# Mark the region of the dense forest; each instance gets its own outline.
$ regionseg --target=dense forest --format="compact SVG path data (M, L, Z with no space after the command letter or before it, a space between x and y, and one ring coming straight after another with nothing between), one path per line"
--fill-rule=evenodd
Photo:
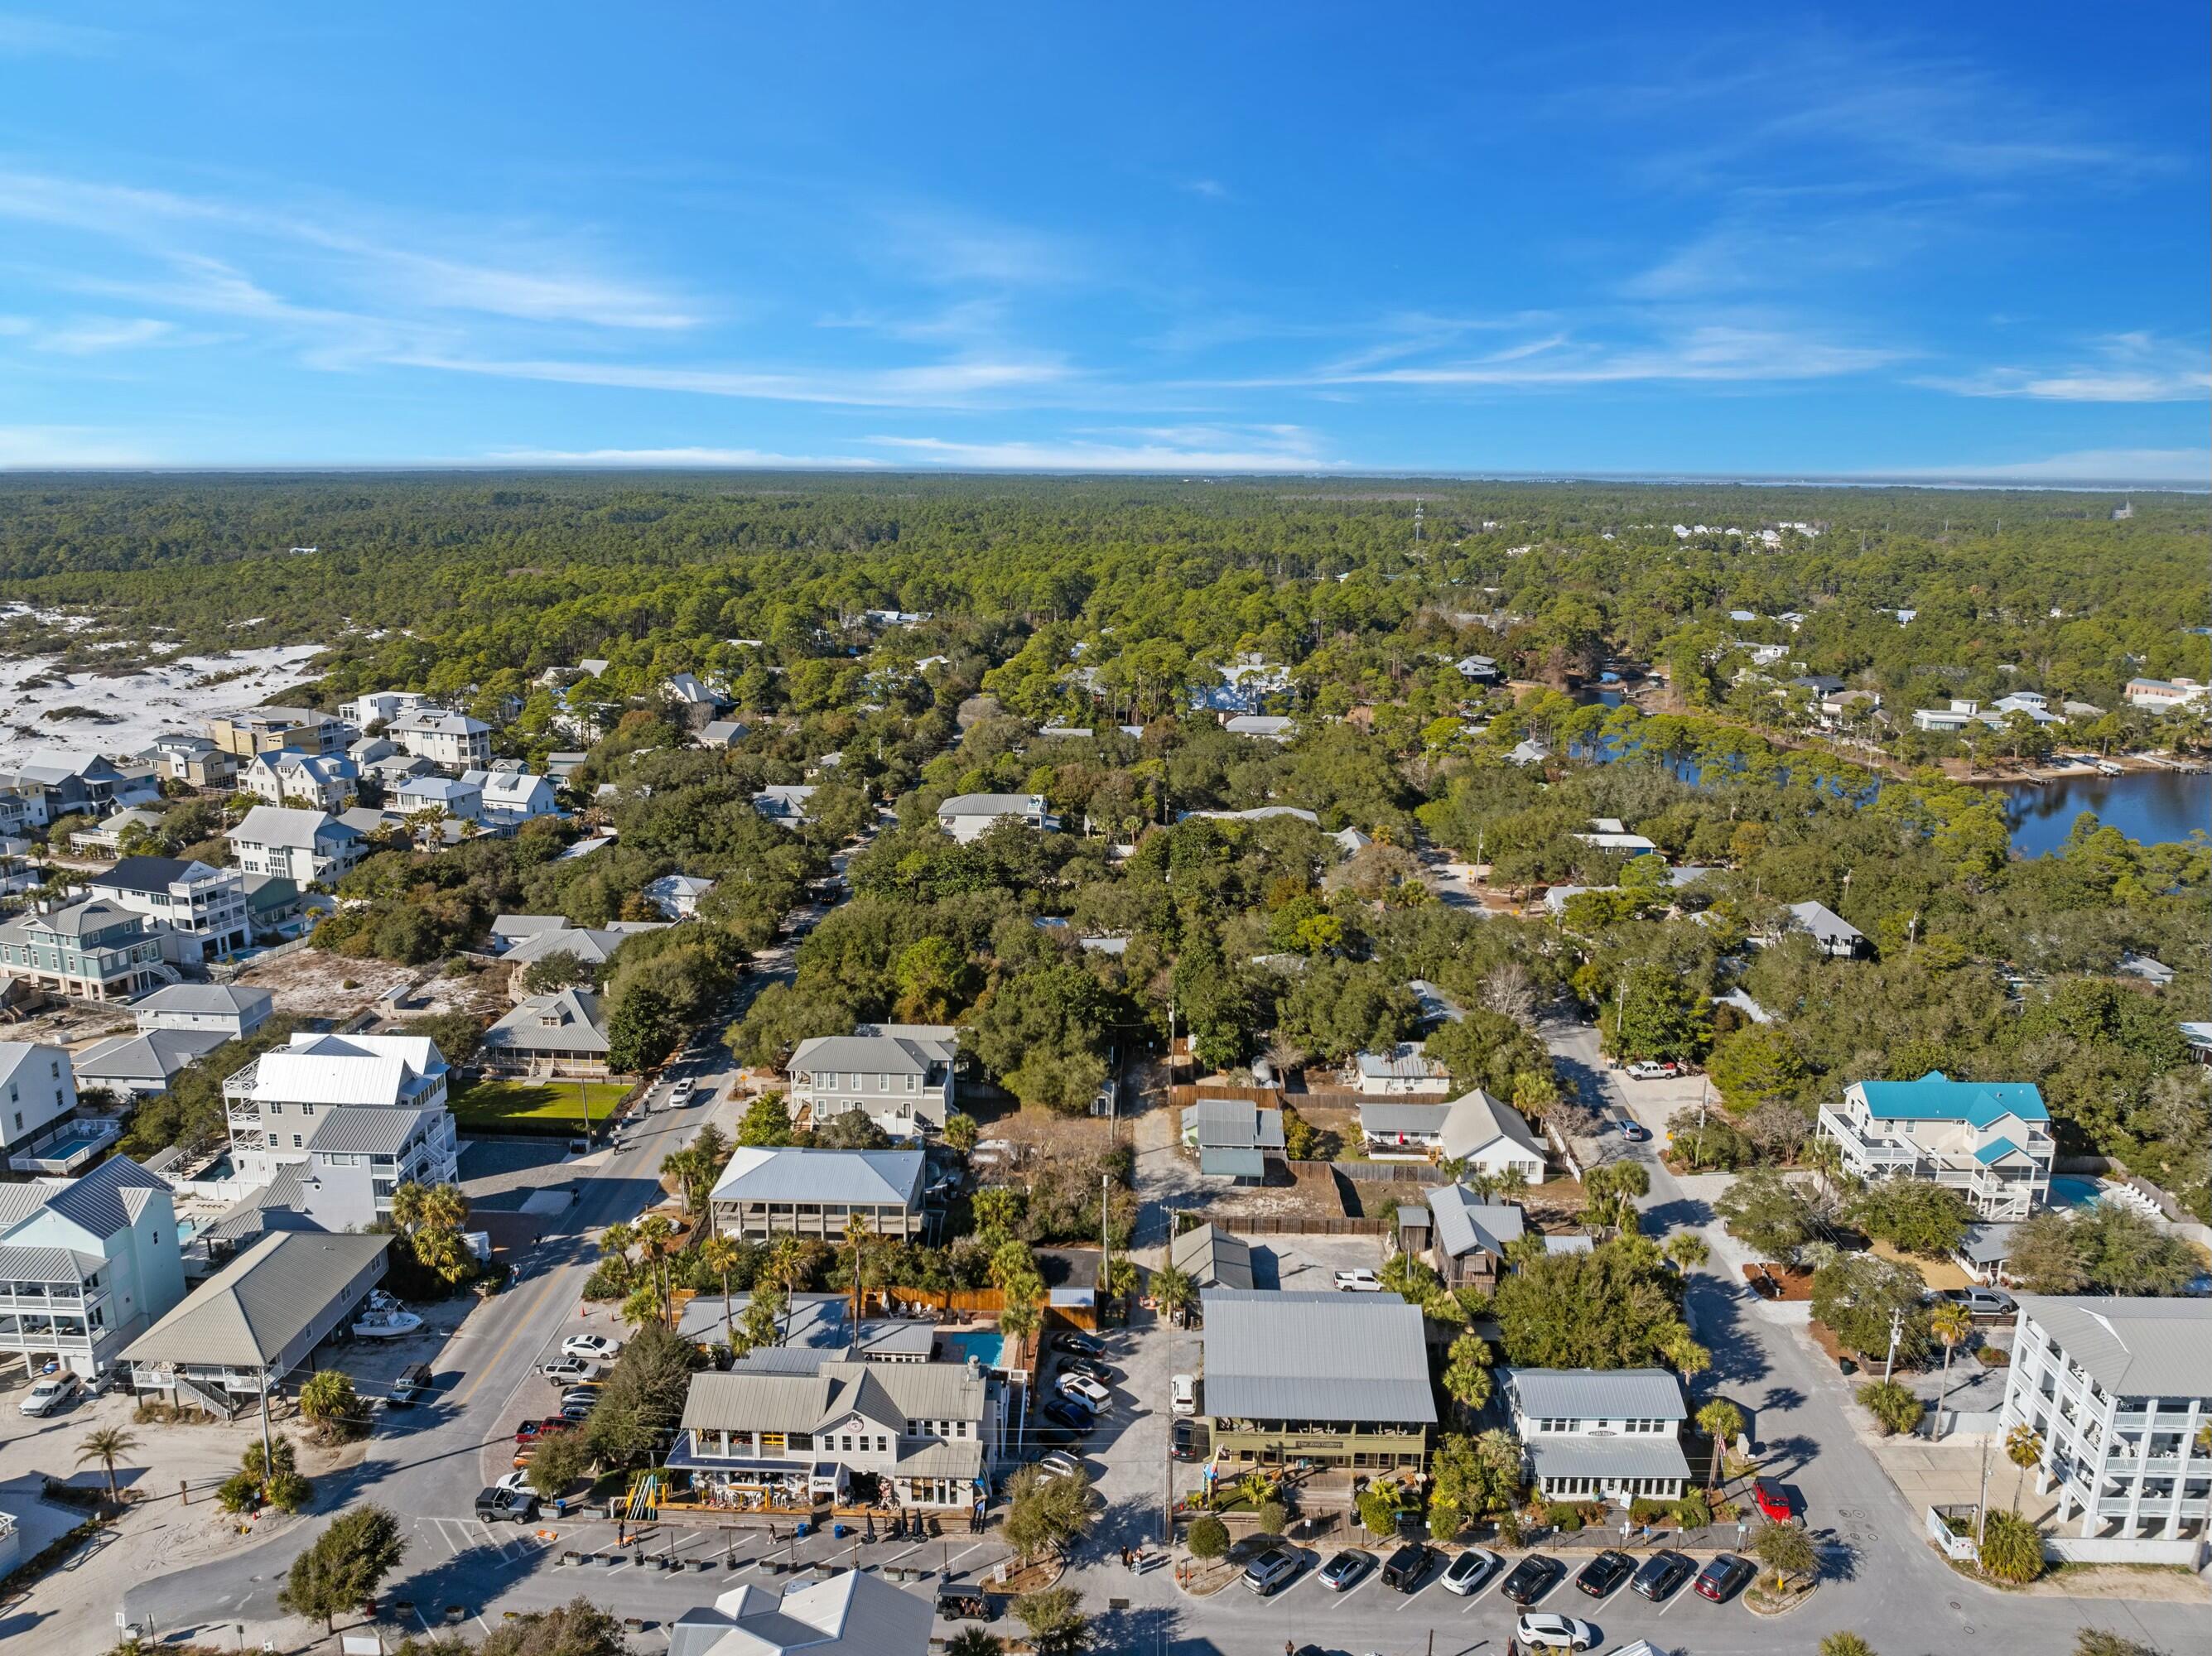
M2056 856L2012 857L2002 800L1969 779L2024 737L1914 732L1910 709L2027 689L2085 705L2065 734L2106 748L2201 744L2204 719L2125 711L2130 676L2212 677L2204 500L2043 494L1625 484L538 476L16 481L0 489L3 646L88 670L118 637L172 656L290 641L325 646L301 699L327 707L367 689L427 689L491 719L512 755L582 748L578 821L429 852L398 839L343 881L320 946L420 961L475 940L501 908L559 911L586 925L637 916L643 884L668 871L717 879L704 924L633 939L602 972L629 1052L647 1052L716 1000L841 843L888 810L848 873L854 895L804 942L794 986L763 991L729 1039L753 1062L868 1017L958 1022L975 1067L1029 1102L1085 1108L1118 1044L1183 1031L1212 1064L1325 1062L1421 1032L1411 980L1436 984L1468 1014L1428 1040L1452 1075L1541 1117L1558 1094L1532 1019L1561 1003L1595 1013L1608 1051L1705 1064L1726 1107L1698 1147L1710 1161L1789 1162L1803 1149L1814 1107L1856 1078L1948 1073L2040 1084L2069 1152L2115 1156L2207 1212L2207 1088L2178 1025L2205 1014L2212 847L2138 845L2086 817ZM938 832L938 803L978 791L1043 795L1061 833L1002 826L966 845ZM697 714L659 694L678 671L718 686L745 732L727 750L690 747ZM1794 680L1819 675L1879 695L1886 719L1823 730ZM1789 925L1786 904L1821 901L1866 934L1869 958L1826 959ZM1433 875L1444 853L1487 868L1488 908L1438 901ZM786 828L751 809L762 786L817 785L811 820ZM1251 740L1219 722L1232 709L1293 715L1290 741ZM1644 858L1575 837L1599 816L1656 845ZM585 825L617 829L613 848L579 860L558 855ZM2163 988L2119 969L2138 954L2176 969ZM1189 813L1287 806L1310 814L1224 821ZM207 850L204 810L176 834ZM1556 913L1533 899L1581 887Z

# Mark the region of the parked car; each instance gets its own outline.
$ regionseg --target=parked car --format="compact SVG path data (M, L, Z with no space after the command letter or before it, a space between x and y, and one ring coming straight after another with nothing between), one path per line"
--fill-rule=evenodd
M936 1597L935 1613L939 1619L955 1622L964 1621L991 1622L999 1613L995 1602L988 1592L971 1591L940 1592Z
M1626 1065L1626 1073L1632 1079L1648 1080L1673 1077L1680 1074L1680 1067L1674 1061L1643 1059L1633 1062Z
M577 1386L568 1389L562 1393L561 1403L564 1410L569 1405L580 1404L588 1408L595 1404L600 1396L600 1388L594 1386Z
M43 1416L58 1410L76 1395L81 1387L81 1380L73 1373L64 1370L39 1380L20 1404L21 1413L32 1416Z
M1485 1549L1470 1547L1455 1556L1446 1568L1441 1581L1447 1591L1460 1595L1471 1595L1478 1592L1503 1563L1499 1556Z
M1048 1398L1041 1406L1041 1413L1048 1420L1073 1432L1087 1434L1096 1423L1096 1415L1079 1401L1066 1396L1054 1396Z
M1081 1464L1076 1458L1062 1451L1054 1451L1044 1455L1036 1462L1041 1481L1050 1481L1054 1478L1074 1476L1084 1470Z
M606 1336L587 1333L572 1336L565 1339L561 1349L562 1356L586 1360L596 1362L611 1362L620 1354L623 1342Z
M1382 1567L1381 1577L1383 1585L1402 1593L1414 1592L1425 1579L1435 1556L1433 1550L1423 1542L1410 1542L1394 1550Z
M1194 1416L1197 1411L1196 1382L1194 1376L1188 1374L1178 1374L1172 1376L1170 1385L1171 1413L1177 1416Z
M1626 1554L1609 1549L1599 1553L1587 1562L1576 1576L1575 1584L1578 1590L1595 1598L1603 1598L1635 1572L1633 1562Z
M475 1515L479 1520L488 1523L503 1521L523 1523L533 1520L538 1515L539 1503L534 1494L495 1486L482 1490L475 1501Z
M1176 1419L1171 1423L1170 1456L1176 1460L1193 1461L1203 1458L1203 1449L1206 1441L1206 1429L1193 1419Z
M1103 1410L1110 1403L1111 1394L1105 1386L1081 1374L1064 1373L1060 1375L1057 1384L1059 1391L1065 1396L1074 1396L1096 1410Z
M1972 1317L1994 1319L2014 1315L2018 1305L2011 1295L2000 1289L1978 1286L1970 1286L1941 1292L1936 1298L1965 1307Z
M529 1483L529 1471L525 1469L505 1473L492 1487L498 1490L534 1495L535 1491Z
M560 1418L573 1425L580 1425L587 1420L596 1405L594 1401L564 1401L560 1410Z
M1517 1641L1524 1647L1561 1649L1579 1652L1592 1648L1596 1641L1596 1631L1589 1624L1575 1618L1551 1612L1525 1612L1517 1618L1516 1633Z
M572 1356L561 1357L543 1366L541 1372L548 1380L565 1386L582 1382L594 1382L601 1380L602 1369L600 1363L587 1358Z
M422 1398L431 1394L435 1388L433 1371L428 1363L417 1362L405 1368L394 1381L387 1399L387 1407L404 1408L412 1406Z
M1298 1554L1285 1547L1271 1546L1255 1556L1247 1567L1242 1580L1248 1589L1262 1597L1269 1596L1295 1578L1300 1568L1301 1561Z
M1096 1359L1104 1356L1106 1351L1101 1342L1091 1337L1077 1332L1066 1332L1054 1337L1052 1342L1053 1349L1060 1352Z
M1336 1291L1364 1292L1381 1292L1382 1285L1376 1272L1366 1267L1336 1271L1332 1279Z
M1695 1580L1695 1589L1698 1594L1716 1603L1724 1602L1753 1578L1754 1568L1749 1562L1739 1556L1723 1553L1711 1560L1699 1572Z
M1090 1359L1079 1357L1064 1357L1060 1361L1062 1374L1075 1374L1093 1380L1103 1386L1111 1386L1115 1378L1114 1372L1104 1364Z
M1779 1524L1790 1522L1794 1514L1791 1502L1787 1492L1781 1484L1771 1479L1755 1478L1753 1486L1753 1498L1763 1515L1771 1522Z
M1533 1553L1522 1560L1507 1576L1500 1589L1502 1595L1515 1604L1525 1606L1541 1598L1565 1573L1565 1567L1548 1556Z
M1696 1572L1692 1562L1680 1552L1662 1550L1649 1557L1636 1571L1630 1583L1632 1591L1655 1603L1667 1599Z
M1376 1563L1375 1555L1362 1549L1352 1548L1339 1550L1322 1567L1317 1578L1322 1585L1331 1591L1342 1592L1357 1583Z

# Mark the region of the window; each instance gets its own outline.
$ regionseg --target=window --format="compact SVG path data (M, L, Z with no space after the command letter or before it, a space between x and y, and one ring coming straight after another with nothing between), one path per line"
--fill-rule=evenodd
M295 1132L292 1136L292 1148L302 1148L302 1136Z

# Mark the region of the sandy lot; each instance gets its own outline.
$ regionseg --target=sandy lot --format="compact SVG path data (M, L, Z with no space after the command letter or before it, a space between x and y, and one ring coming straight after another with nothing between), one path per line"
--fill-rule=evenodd
M235 652L222 657L189 657L163 666L115 673L80 671L56 679L52 672L54 657L0 660L0 767L12 767L35 757L86 751L128 755L142 751L163 732L198 730L211 713L258 704L307 678L301 665L320 652L322 646L293 646ZM64 707L91 709L100 718L53 720L49 713ZM118 652L118 668L139 652ZM52 678L28 689L25 684Z

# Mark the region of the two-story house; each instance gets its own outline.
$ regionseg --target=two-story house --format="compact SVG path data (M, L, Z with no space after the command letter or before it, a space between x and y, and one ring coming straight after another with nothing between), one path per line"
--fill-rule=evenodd
M289 879L303 887L314 883L334 883L354 867L365 853L365 838L357 829L319 810L256 805L226 835L240 870L249 875L267 875Z
M1421 1311L1396 1295L1219 1289L1202 1293L1204 1407L1218 1465L1280 1466L1298 1459L1365 1470L1424 1467L1436 1416Z
M491 756L491 725L465 714L421 707L390 722L386 733L407 753L425 758L444 769L456 773L489 767Z
M1046 799L1041 795L977 793L951 796L938 806L937 817L939 828L959 843L969 843L983 836L1000 822L1014 821L1036 831L1056 828L1056 821L1048 813Z
M1847 1087L1840 1105L1820 1107L1815 1131L1839 1145L1844 1171L1858 1178L1905 1177L1934 1181L1960 1190L1984 1220L2021 1220L2047 1199L2055 1147L2047 1108L2033 1083L1955 1082L1933 1070L1916 1082L1862 1081Z
M45 991L89 1000L126 998L174 974L163 962L164 940L160 926L149 926L144 916L106 900L88 900L68 907L22 914L0 925L0 977L21 980Z
M1469 1169L1497 1177L1516 1174L1530 1185L1542 1180L1547 1160L1541 1143L1524 1116L1478 1088L1443 1104L1425 1104L1382 1100L1361 1103L1359 1112L1362 1136L1369 1155L1376 1160L1454 1160L1466 1162Z
M2021 1296L1998 1433L2026 1426L2041 1441L2035 1472L2039 1490L2057 1493L2057 1523L2080 1520L2081 1536L2094 1536L2112 1526L2120 1538L2203 1537L2212 1517L2212 1447L2203 1436L2212 1419L2212 1301L2198 1298Z
M1691 1471L1680 1445L1680 1430L1687 1412L1680 1383L1663 1368L1557 1370L1509 1368L1498 1370L1499 1387L1523 1447L1527 1467L1546 1498L1555 1500L1610 1499L1626 1503L1636 1498L1679 1499L1687 1488Z
M195 960L214 959L250 945L251 931L244 874L236 870L215 868L198 861L151 856L127 857L88 880L91 895L165 925L180 939L190 939L189 956Z
M387 810L403 817L429 810L441 811L445 816L464 822L477 822L483 815L483 790L471 782L434 773L424 773L402 780L391 791Z
M58 1046L19 1041L0 1041L0 1155L27 1146L50 1125L70 1115L78 1106L76 1084L70 1053Z
M340 754L361 732L347 722L311 708L258 707L215 716L208 721L209 736L219 749L246 761L258 754L289 749L322 756Z
M318 1110L304 1138L304 1159L292 1163L289 1140L273 1152L276 1161L297 1166L299 1210L323 1229L334 1233L364 1231L389 1218L395 1191L404 1184L428 1186L457 1180L457 1141L451 1113L441 1105L418 1108L338 1105Z
M464 773L461 782L478 789L483 815L513 822L560 815L555 784L549 778L524 772L471 769Z
M922 1235L925 1157L921 1150L741 1147L733 1152L714 1186L710 1205L716 1228L726 1235L759 1242L783 1234L814 1237L836 1244L854 1216L874 1235L913 1240Z
M479 1061L488 1069L503 1074L574 1079L603 1078L608 1075L611 1045L605 1013L598 993L572 986L551 993L526 997L485 1031L479 1046Z
M243 790L271 805L310 806L325 811L337 811L350 804L356 796L356 787L350 761L341 755L323 756L287 750L258 754L246 762L240 779Z
M340 705L338 714L365 733L373 725L386 725L431 706L428 698L421 692L390 690L366 693L350 701Z
M1466 1186L1457 1183L1428 1189L1425 1205L1401 1203L1396 1210L1399 1250L1431 1265L1449 1287L1471 1286L1490 1292L1505 1270L1506 1249L1525 1233L1525 1215L1517 1205L1485 1202Z
M140 1000L132 1008L137 1032L99 1041L76 1054L75 1067L81 1086L102 1088L122 1099L136 1100L160 1095L179 1071L228 1041L243 1037L266 1022L274 1003L269 991L238 986L181 984L168 986Z
M180 782L200 791L228 791L235 786L240 769L239 757L217 747L211 738L186 732L169 732L157 737L153 745L141 753L140 758L153 765L157 777Z
M893 1137L913 1137L927 1129L941 1130L951 1104L958 1048L957 1031L951 1026L879 1024L860 1026L853 1035L814 1038L799 1044L787 1066L788 1106L795 1120L815 1124L847 1111L861 1109Z
M921 1511L979 1511L987 1495L991 1466L1001 1443L1006 1399L1000 1381L972 1360L964 1363L823 1362L810 1372L780 1372L743 1364L730 1372L694 1374L681 1423L684 1437L665 1463L671 1474L686 1474L700 1504L739 1508L766 1505L803 1507L847 1499L857 1475L871 1477L886 1503Z
M304 1034L294 1034L288 1045L265 1052L226 1080L223 1089L234 1163L242 1184L265 1185L281 1165L305 1163L322 1118L334 1108L378 1109L408 1113L429 1111L439 1119L421 1177L414 1182L453 1182L457 1152L447 1099L447 1065L433 1040L420 1035Z
M0 1186L0 1353L39 1360L50 1356L69 1371L88 1378L106 1371L126 1344L184 1299L185 1283L171 1189L164 1180L118 1155L74 1180Z

